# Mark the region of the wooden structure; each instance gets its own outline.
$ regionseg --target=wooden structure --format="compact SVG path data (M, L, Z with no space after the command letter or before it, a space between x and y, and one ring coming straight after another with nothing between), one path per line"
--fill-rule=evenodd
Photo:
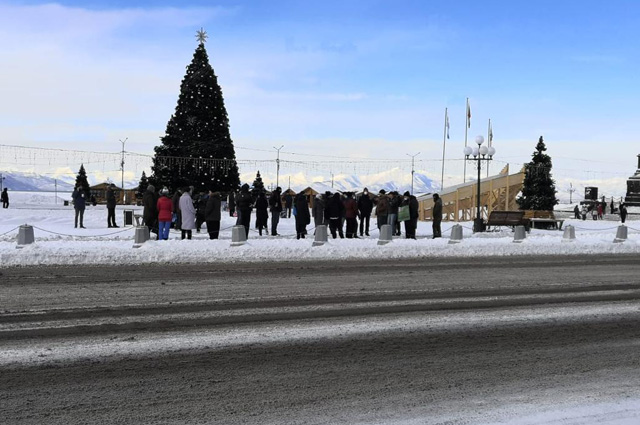
M507 164L498 175L487 178L481 179L480 194L481 215L486 220L492 211L510 211L519 209L515 199L519 192L521 192L524 179L524 168L514 174L509 175L509 168ZM465 184L450 187L439 193L443 207L443 221L471 221L476 218L477 194L477 183L472 181ZM433 199L431 194L419 196L419 220L432 220Z
M116 201L117 205L123 205L123 195L127 194L126 195L126 205L135 205L137 200L136 201L135 189L127 189L123 191L122 189L114 185L115 184L105 182L90 187L90 191L91 195L95 196L96 202L99 204L106 204L106 195L108 187L111 186L115 193Z

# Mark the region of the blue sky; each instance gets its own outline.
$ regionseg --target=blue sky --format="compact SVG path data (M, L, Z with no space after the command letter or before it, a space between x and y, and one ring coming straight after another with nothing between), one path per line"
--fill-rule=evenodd
M407 153L421 152L418 166L438 180L442 153L443 117L445 106L450 110L451 133L447 146L447 182L452 185L461 181L465 102L470 97L472 124L468 138L485 133L489 117L493 122L497 169L509 162L513 168L529 160L539 135L545 136L560 191L570 184L599 186L618 196L624 194L626 178L635 171L640 125L637 116L638 37L640 1L322 1L126 1L0 2L0 65L3 71L0 87L0 143L117 152L120 148L119 138L129 137L129 150L150 154L175 107L182 77L196 46L195 31L203 26L210 36L206 49L224 91L234 140L241 159L263 159L274 155L260 151L284 144L283 152L356 158L395 159L404 168Z

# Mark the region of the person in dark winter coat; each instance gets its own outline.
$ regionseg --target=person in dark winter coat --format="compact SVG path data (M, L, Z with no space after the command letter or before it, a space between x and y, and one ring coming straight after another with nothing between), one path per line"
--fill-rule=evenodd
M200 192L200 194L195 197L194 205L196 210L196 232L200 234L202 224L205 222L205 215L206 203L208 198L208 194L203 193L205 192Z
M277 228L282 210L281 189L280 187L277 187L271 195L269 199L269 203L271 215L271 236L277 236Z
M433 222L432 226L433 234L433 239L442 237L441 231L442 211L442 202L438 194L433 194L434 205L433 207L432 214Z
M412 195L407 191L404 194L403 206L409 206L409 220L405 220L405 235L407 239L416 239L416 232L417 226L419 205L416 197Z
M358 209L357 202L353 198L353 193L347 191L345 201L344 201L346 225L346 238L357 238L357 222L356 218L358 213Z
M387 224L388 220L389 208L389 199L384 189L380 189L378 197L375 200L376 206L376 210L377 226L380 231L382 225Z
M83 219L84 213L86 206L86 195L81 186L77 186L72 194L72 198L74 206L75 212L75 228L79 227L78 226L78 218L79 220L80 228L85 228L83 225Z
M619 208L619 213L621 220L622 223L624 224L626 220L627 214L627 208L625 204L624 203L620 203Z
M580 209L578 205L576 203L576 206L574 208L574 217L575 219L579 219L581 218Z
M160 197L157 202L158 220L158 240L168 240L172 220L173 216L173 201L168 197L169 191L165 186L160 192Z
M230 192L228 196L228 203L229 213L230 217L233 217L236 212L236 195L234 192Z
M307 197L302 191L296 195L295 201L296 213L295 219L296 225L297 239L304 238L307 232L306 227L310 222L310 215Z
M293 204L293 197L290 192L285 195L285 206L287 213L287 218L290 218Z
M5 209L9 207L9 200L8 189L6 188L4 188L1 195L0 195L3 206Z
M364 235L369 236L370 218L373 207L373 203L369 195L368 189L364 188L363 194L359 197L357 205L358 207L358 213L360 220L360 224L359 228L360 236Z
M113 189L113 185L108 187L106 194L106 199L108 214L107 213L108 228L117 228L115 216L116 200L115 194Z
M334 193L327 203L325 211L325 218L328 218L329 222L330 230L333 238L336 239L336 232L338 231L340 238L344 238L343 231L341 225L341 219L345 213L345 208L339 193Z
M205 218L207 229L210 239L218 239L220 226L221 216L221 197L220 192L209 191L209 197L206 204L205 211Z
M317 194L314 200L312 211L312 215L314 218L314 223L315 227L326 224L325 219L325 209L326 205L322 195L321 194Z
M158 218L157 204L158 198L155 192L155 187L149 183L142 199L144 208L143 211L143 218L145 225L149 228L150 232L158 233L158 225L157 216Z
M237 197L235 199L236 207L238 215L237 220L237 225L241 225L245 227L247 239L249 234L250 223L252 207L253 200L249 191L249 185L245 183L242 185L241 190Z
M179 202L182 195L182 189L177 189L172 198L173 206L173 214L175 217L175 221L172 216L173 223L176 230L181 230L181 225L182 219L180 209Z
M261 237L263 228L268 236L268 229L267 225L268 221L268 201L265 193L261 191L258 195L255 203L256 213L256 227L258 231Z

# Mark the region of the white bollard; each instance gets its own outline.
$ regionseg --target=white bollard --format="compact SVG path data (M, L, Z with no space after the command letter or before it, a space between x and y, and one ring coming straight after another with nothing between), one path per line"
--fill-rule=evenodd
M27 245L34 243L35 239L34 238L34 231L32 226L26 224L20 226L19 229L16 248L18 249L22 248Z
M381 226L380 232L379 239L377 243L379 245L383 245L387 244L392 241L392 232L391 225L385 224Z
M576 239L575 234L575 230L574 226L570 225L569 225L565 227L562 242L572 242Z
M450 237L449 244L453 244L462 242L463 238L463 229L461 225L457 224L451 228L451 233Z
M150 232L148 227L146 226L137 226L135 229L134 243L133 248L137 248L141 247L144 243L150 239Z
M327 243L328 239L327 226L325 225L320 225L316 227L315 232L315 239L312 245L313 246L321 246Z
M515 227L514 238L513 242L516 243L521 243L526 237L526 230L524 226L520 225Z
M613 242L616 243L621 243L627 240L628 232L628 228L624 225L620 225L617 229L617 233L615 238Z
M232 247L236 246L240 246L245 244L247 240L245 227L241 225L237 225L232 227L232 241L231 245Z

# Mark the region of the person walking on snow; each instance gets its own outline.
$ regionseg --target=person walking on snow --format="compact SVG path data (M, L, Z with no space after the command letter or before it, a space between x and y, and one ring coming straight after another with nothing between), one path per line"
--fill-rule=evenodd
M5 209L9 207L9 200L8 189L6 188L4 188L1 195L0 195L3 207Z
M345 213L346 223L346 238L357 238L357 221L356 219L358 212L357 202L353 199L353 195L350 191L345 194L347 198L344 202Z
M158 228L158 223L157 221L158 217L157 204L158 198L155 191L155 187L153 185L149 184L143 196L143 217L144 223L149 229L151 233L156 233Z
M247 240L248 238L250 225L253 200L249 192L249 185L245 183L242 185L241 190L235 200L236 204L237 212L237 225L241 225L245 227L246 234Z
M434 205L432 214L433 222L432 226L433 234L433 239L442 237L441 231L442 211L442 202L438 194L433 194Z

